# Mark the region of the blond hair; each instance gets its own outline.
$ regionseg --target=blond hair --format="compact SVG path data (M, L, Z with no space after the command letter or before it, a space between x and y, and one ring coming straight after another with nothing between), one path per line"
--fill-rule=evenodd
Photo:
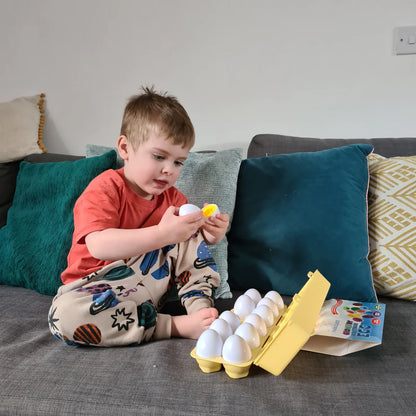
M147 140L151 130L164 135L175 143L190 148L194 145L195 137L194 127L186 111L176 98L165 93L160 94L155 92L153 88L143 87L143 93L131 97L125 107L120 134L126 136L135 151L139 145Z

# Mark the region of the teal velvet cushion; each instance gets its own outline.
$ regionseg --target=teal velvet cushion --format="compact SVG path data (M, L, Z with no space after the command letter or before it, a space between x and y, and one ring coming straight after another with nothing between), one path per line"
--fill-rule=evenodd
M67 256L71 245L73 229L73 207L76 200L85 188L94 177L106 170L116 166L116 153L112 151L101 156L69 162L43 163L32 164L27 162L21 162L17 178L16 189L12 205L8 213L6 225L0 229L0 283L15 286L20 286L35 290L43 294L54 295L61 284L60 275L67 265Z
M369 242L367 226L367 204L368 174L367 155L373 150L371 145L351 145L324 151L278 155L244 160L240 169L234 218L229 236L229 268L231 288L247 289L253 287L264 290L274 289L282 294L291 295L298 293L307 280L307 272L318 269L331 283L328 298L375 302L376 296L372 279L371 267L367 257L369 252Z
M197 152L190 152L179 177L175 185L184 195L188 198L189 202L202 208L205 202L217 204L220 210L230 215L230 223L233 216L236 195L238 174L242 158L242 149L235 148L214 152L201 153ZM221 278L221 283L219 288L215 292L215 298L231 298L232 296L228 282L228 266L227 259L228 242L226 236L221 242L209 247L212 255L216 262ZM86 156L89 157L100 154L111 149L110 147L88 144L86 148ZM117 163L121 168L123 160L119 158Z

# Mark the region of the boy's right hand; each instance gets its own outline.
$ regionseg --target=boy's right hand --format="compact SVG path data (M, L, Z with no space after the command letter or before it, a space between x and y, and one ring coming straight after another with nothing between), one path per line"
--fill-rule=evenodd
M195 212L184 216L179 216L179 208L172 206L167 209L158 225L160 232L167 237L170 242L174 244L188 240L192 235L196 233L199 228L205 223L206 219L202 211Z

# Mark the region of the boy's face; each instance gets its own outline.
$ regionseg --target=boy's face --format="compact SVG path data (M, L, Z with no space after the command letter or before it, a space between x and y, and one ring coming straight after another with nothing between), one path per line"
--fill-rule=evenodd
M161 135L156 132L151 131L148 140L141 144L135 151L125 136L120 137L118 143L118 148L120 155L124 160L124 172L128 185L139 195L146 199L152 199L154 195L158 195L174 185L179 175L183 163L186 159L190 148L184 148L180 145L176 145L170 140Z

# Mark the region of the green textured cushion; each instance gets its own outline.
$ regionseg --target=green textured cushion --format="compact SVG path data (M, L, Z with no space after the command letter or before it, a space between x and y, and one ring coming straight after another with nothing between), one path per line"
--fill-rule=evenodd
M33 164L26 162L21 162L17 179L16 188L13 204L8 213L7 224L0 229L0 283L32 289L44 294L54 295L58 287L62 284L60 276L67 265L67 256L71 245L73 229L73 207L76 200L91 180L100 173L116 166L116 153L112 151L101 156L88 159L82 159L72 162L42 163Z
M229 235L229 271L231 288L245 289L253 287L264 290L274 289L282 294L291 295L298 293L307 280L306 274L317 269L331 282L328 298L375 302L376 298L372 280L371 267L367 257L369 252L369 243L367 225L367 203L368 177L367 155L373 150L371 145L352 145L318 152L277 155L246 160L242 162L239 176L234 220Z
M202 208L204 203L213 203L217 204L220 210L230 215L230 223L233 216L235 203L238 173L242 159L242 149L228 149L223 151L204 153L190 152L179 177L175 185L188 199L190 203L194 204ZM228 282L228 272L227 255L228 243L226 237L220 243L210 247L210 250L216 262L221 278L221 284L215 293L215 298L231 298L232 296ZM86 156L88 157L102 153L112 148L108 147L95 145L91 144L86 146Z

